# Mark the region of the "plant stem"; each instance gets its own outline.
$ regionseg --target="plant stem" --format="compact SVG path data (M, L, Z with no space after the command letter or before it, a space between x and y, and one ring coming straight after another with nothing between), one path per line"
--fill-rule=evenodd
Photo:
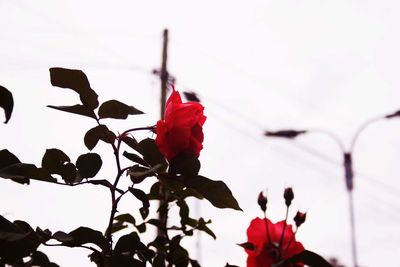
M288 214L289 210L289 206L287 206L285 218L283 229L280 240L279 245L279 251L283 252L282 251L282 245L284 237L287 224Z

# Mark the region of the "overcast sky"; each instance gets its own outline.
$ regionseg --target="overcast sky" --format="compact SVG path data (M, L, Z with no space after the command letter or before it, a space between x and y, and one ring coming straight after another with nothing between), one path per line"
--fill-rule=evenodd
M264 138L263 131L284 128L320 128L335 132L347 146L358 127L369 118L400 110L399 69L400 56L399 15L400 4L396 1L116 1L42 1L0 0L0 84L13 92L16 107L8 125L0 125L0 148L7 148L23 161L39 164L46 148L60 148L74 160L87 151L83 143L84 132L96 125L89 119L49 109L45 105L66 105L78 103L75 93L51 87L48 69L55 66L84 70L102 102L111 99L117 99L145 111L146 115L130 118L126 121L106 121L115 132L136 126L154 125L159 115L159 80L150 73L161 65L162 30L167 27L170 32L168 69L177 80L176 89L196 91L201 98L208 118L204 127L205 143L200 157L202 164L201 173L210 178L223 180L232 190L245 212L219 210L204 201L196 211L213 222L211 227L217 235L216 241L205 235L201 236L201 253L195 250L195 239L186 243L204 266L223 266L227 263L245 266L246 253L235 244L246 241L246 228L253 218L261 215L255 200L259 191L268 188L270 218L275 222L284 218L283 188L292 185L296 196L291 216L298 209L308 212L307 221L297 235L306 248L327 257L337 257L348 266L351 262L347 201L339 149L333 141L323 135L309 134L294 142ZM366 267L393 265L392 258L400 253L399 211L400 207L398 174L400 120L393 119L374 123L361 134L354 152L354 162L356 171L355 196L358 252L360 265ZM81 225L92 227L102 231L106 228L110 202L107 190L91 186L63 187L33 181L30 186L22 186L6 180L0 180L1 213L10 219L22 219L42 228L70 231ZM64 248L45 248L52 260L63 266L91 266L84 250ZM94 151L105 155L100 177L114 176L110 148L100 144ZM121 211L129 212L137 209L138 204L130 197L121 202Z

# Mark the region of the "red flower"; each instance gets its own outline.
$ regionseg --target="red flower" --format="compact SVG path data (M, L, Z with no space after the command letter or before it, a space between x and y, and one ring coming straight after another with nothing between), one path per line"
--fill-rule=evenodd
M251 222L247 230L248 242L254 244L254 250L246 249L248 254L247 263L247 267L269 267L282 260L290 258L295 255L302 252L305 249L301 243L296 241L291 225L286 225L284 234L281 246L279 248L279 245L285 222L286 221L281 221L275 224L268 219L255 218ZM269 236L267 233L266 224L268 225ZM303 266L301 263L295 266Z
M174 88L172 93L167 101L164 117L164 120L158 120L156 130L157 136L155 141L161 153L169 160L182 152L191 153L199 157L200 152L203 147L202 144L204 137L202 127L206 119L206 118L203 114L204 107L200 103L192 102L183 103L179 94Z

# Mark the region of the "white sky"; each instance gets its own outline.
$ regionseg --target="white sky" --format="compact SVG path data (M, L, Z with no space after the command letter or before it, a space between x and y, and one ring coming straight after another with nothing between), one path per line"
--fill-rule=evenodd
M83 140L83 134L95 124L89 119L49 109L45 105L65 105L79 103L74 92L51 87L48 68L55 66L83 69L102 101L117 99L145 111L147 115L123 121L108 121L114 131L121 131L134 126L155 124L159 114L159 84L157 78L151 75L151 69L160 67L162 30L166 27L170 30L169 57L168 68L177 79L177 89L197 91L206 109L205 142L201 156L202 174L214 179L222 179L229 185L245 212L219 210L204 202L201 206L201 215L214 221L211 227L217 235L217 242L202 234L200 255L203 266L224 266L226 262L244 267L246 255L236 244L246 241L245 231L252 218L261 216L256 202L257 192L268 187L271 219L276 221L284 218L283 188L292 185L296 196L292 212L299 208L308 212L308 220L297 235L305 247L326 257L335 256L347 265L351 263L347 203L342 168L307 152L304 148L312 149L337 162L341 161L339 150L331 140L319 135L307 135L294 143L263 138L262 134L265 129L296 128L322 128L334 131L347 145L358 126L369 118L392 112L400 108L398 75L400 58L399 12L400 4L395 1L128 1L41 1L1 0L0 8L0 84L12 91L15 99L15 109L8 125L1 125L0 148L7 148L24 161L39 164L46 148L56 147L63 150L75 161L80 154L87 153ZM355 194L359 264L365 267L393 265L392 257L399 254L400 186L397 179L400 168L398 160L400 122L396 119L377 123L366 130L358 141L354 158L357 174ZM107 190L89 186L69 188L36 182L23 186L0 179L1 213L10 219L23 219L37 226L68 232L82 225L102 230L106 227L110 202ZM86 251L66 248L45 248L52 260L63 266L90 266ZM100 177L114 176L111 156L106 155ZM121 211L134 211L138 206L131 197L122 202ZM106 145L99 145L94 151L101 154L110 152ZM196 256L193 239L187 243Z

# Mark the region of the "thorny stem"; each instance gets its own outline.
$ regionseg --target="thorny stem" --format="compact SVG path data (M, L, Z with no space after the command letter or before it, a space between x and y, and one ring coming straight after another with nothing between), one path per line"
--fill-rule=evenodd
M154 130L155 126L151 126L149 127L142 127L134 128L124 131L117 140L117 145L115 145L114 141L110 142L113 149L117 167L117 174L112 188L110 188L111 198L112 203L111 208L110 216L108 226L106 232L106 241L105 246L102 253L108 254L112 254L112 227L115 215L117 211L118 202L128 191L124 191L117 199L115 194L117 186L122 175L125 171L130 168L125 168L121 169L120 157L119 153L121 144L122 141L120 137L126 136L129 132L143 130Z

